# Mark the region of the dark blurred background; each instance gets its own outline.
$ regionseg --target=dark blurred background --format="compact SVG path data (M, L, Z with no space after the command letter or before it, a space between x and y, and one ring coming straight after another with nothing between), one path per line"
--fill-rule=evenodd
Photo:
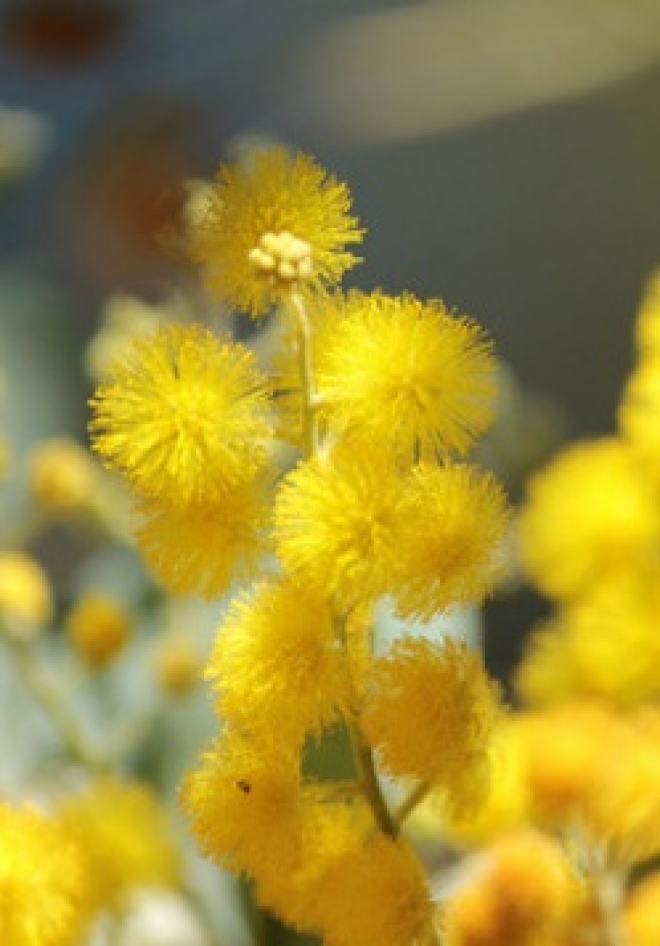
M352 284L436 296L478 318L495 338L497 350L526 388L549 396L565 419L565 437L610 431L619 389L631 362L633 317L644 279L660 258L660 4L655 0L437 0L425 3L342 0L0 0L0 369L7 383L1 417L18 449L38 437L65 432L84 437L88 385L80 359L107 297L120 291L158 302L189 277L165 238L180 212L186 179L210 176L218 163L263 135L309 151L351 185L357 212L369 230L365 264L351 276ZM521 593L490 605L487 652L493 667L503 674L539 604ZM534 438L535 431L523 425L518 436Z

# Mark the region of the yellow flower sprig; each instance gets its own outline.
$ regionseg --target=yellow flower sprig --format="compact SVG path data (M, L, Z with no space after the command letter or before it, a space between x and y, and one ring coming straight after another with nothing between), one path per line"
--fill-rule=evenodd
M295 927L322 935L328 945L430 946L438 941L434 905L420 864L401 835L402 822L429 791L449 799L456 810L478 803L488 781L488 746L499 700L477 656L461 645L405 639L382 658L375 657L372 612L381 596L390 595L401 616L426 620L453 607L482 602L502 568L502 547L508 524L505 496L495 480L467 463L465 454L490 420L495 362L483 329L434 300L338 291L339 278L357 260L347 248L362 239L347 189L303 154L292 158L280 148L257 153L244 163L224 167L188 227L192 256L201 263L205 282L214 295L258 317L277 304L286 329L269 377L257 369L247 349L196 326L169 325L136 340L107 373L93 400L92 436L97 450L126 480L136 496L136 538L150 568L171 591L217 597L236 579L262 578L230 602L207 670L223 732L184 783L181 800L203 851L231 870L251 876L259 900ZM339 724L349 731L357 782L317 782L301 775L305 745ZM301 454L293 470L281 475L268 448L277 434L298 445ZM396 808L388 801L379 776L384 772L413 781L409 796Z

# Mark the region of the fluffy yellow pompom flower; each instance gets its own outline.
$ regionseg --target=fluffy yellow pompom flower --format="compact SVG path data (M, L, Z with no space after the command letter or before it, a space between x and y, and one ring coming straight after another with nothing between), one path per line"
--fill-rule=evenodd
M124 473L138 493L180 506L219 499L228 487L245 479L265 462L263 442L270 430L266 417L267 395L265 382L255 367L254 356L244 347L229 341L221 342L204 326L171 326L164 327L153 336L137 338L100 386L91 402L95 415L89 426L96 451L110 464Z
M131 631L131 619L123 605L114 598L102 592L91 592L80 598L75 604L67 616L66 622L68 635L73 645L83 660L92 668L102 668L111 662L121 651Z
M351 200L347 187L325 171L310 157L303 154L291 156L282 148L277 147L256 152L242 163L223 166L200 214L196 216L190 227L192 257L202 264L207 287L213 295L254 316L262 315L292 289L307 285L317 289L336 283L345 271L359 260L344 248L361 241L362 233L355 219L349 215Z
M446 638L442 645L423 638L406 637L396 641L388 654L374 663L371 687L362 721L363 730L372 746L377 749L384 768L393 775L414 777L439 788L446 794L449 807L454 810L469 809L482 799L487 788L489 774L488 747L499 711L498 690L486 675L480 655L461 643Z
M577 903L578 885L567 860L558 845L540 835L531 832L513 836L502 841L489 851L482 869L471 874L466 885L449 904L447 915L447 946L531 946L564 942L560 935L566 922L565 934L571 930L569 919L572 910Z
M323 935L323 942L329 946L363 946L367 944L381 944L389 946L430 946L438 941L433 936L434 909L420 863L405 844L375 833L363 845L352 848L328 867L317 888L315 925Z
M64 799L60 807L60 816L68 832L84 852L87 863L88 877L93 890L94 899L99 909L118 909L125 902L125 898L136 888L152 886L171 887L179 884L180 872L179 856L174 843L172 829L165 811L146 785L119 781L108 778L93 783L81 794Z
M192 832L204 853L220 864L238 872L247 872L258 880L271 878L294 867L297 861L301 816L298 760L278 743L276 733L266 742L246 737L228 730L202 757L200 768L188 774L181 788L181 803L189 819Z
M264 551L264 528L267 509L265 502L267 485L264 479L259 475L225 488L223 494L209 501L202 501L186 506L175 506L156 500L142 500L135 506L136 522L134 533L137 545L149 569L167 589L176 594L198 594L207 599L215 598L223 593L234 578L247 578L253 574Z
M464 465L439 466L423 464L413 469L405 489L401 527L397 543L397 586L395 595L399 612L404 616L426 620L448 607L481 602L505 568L502 546L508 523L506 499L503 490L491 474L481 474L474 468Z
M365 839L373 833L373 816L364 798L359 796L343 801L333 801L320 783L303 785L296 827L296 837L291 839L289 847L295 849L295 856L288 861L286 871L277 868L271 871L260 870L257 892L260 903L277 914L289 925L306 933L318 929L318 913L325 879L343 859L362 846Z
M95 473L91 458L85 449L73 441L62 438L43 443L31 453L28 463L28 486L32 499L39 509L51 513L63 513L82 508L90 499L95 485Z
M389 589L395 557L401 495L400 479L389 465L377 461L366 452L362 456L352 452L350 456L342 455L328 462L315 459L302 463L282 481L275 500L275 536L277 553L289 574L298 582L322 595L333 596L347 608L377 598Z
M475 438L490 423L495 386L495 366L490 344L480 326L465 317L452 316L439 301L422 302L411 295L391 297L378 293L367 295L353 291L345 298L331 298L321 303L320 318L325 305L333 324L324 335L325 344L315 368L315 378L320 398L320 414L332 426L350 437L367 438L376 446L390 447L397 453L411 458L416 450L466 453Z
M0 941L7 946L78 946L92 917L89 903L84 859L81 852L57 820L28 807L17 808L0 801Z
M532 578L545 593L561 598L570 598L587 590L592 584L635 569L654 555L659 536L657 500L650 486L641 474L635 454L620 440L609 438L572 446L551 463L549 467L531 478L527 499L519 521L523 560Z
M1 552L0 557L0 621L9 633L17 637L30 637L51 621L53 612L53 604L51 587L43 568L30 556L21 552Z
M286 583L259 584L251 596L234 599L218 633L206 676L213 680L218 697L218 710L223 719L252 732L267 731L276 732L283 745L295 748L302 744L308 732L317 736L342 713L346 713L349 700L349 685L345 656L333 625L331 614L325 599Z

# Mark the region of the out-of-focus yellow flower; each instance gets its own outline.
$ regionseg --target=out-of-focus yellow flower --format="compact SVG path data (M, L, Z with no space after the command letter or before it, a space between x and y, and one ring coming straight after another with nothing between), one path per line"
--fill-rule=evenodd
M398 534L395 595L398 610L403 616L427 619L449 607L481 602L505 568L502 546L508 523L506 499L502 489L494 478L465 465L434 466L430 463L414 467L405 489L400 530Z
M92 917L84 859L81 851L56 819L45 815L30 807L15 807L0 801L0 941L7 946L78 946Z
M84 792L67 798L60 804L60 816L68 832L83 851L87 864L88 877L98 909L119 909L133 890L145 887L173 887L180 882L180 863L168 817L159 802L146 785L107 778L92 783Z
M635 886L626 903L623 922L626 940L631 946L656 946L660 941L660 872L655 872L645 878Z
M122 650L131 632L131 618L122 604L115 598L103 592L89 592L76 601L66 618L67 631L72 644L84 662L94 669L101 669L115 659Z
M328 462L313 460L301 463L280 485L275 502L275 536L277 552L287 571L297 582L322 595L334 597L348 608L362 602L372 601L389 590L394 564L401 503L401 481L391 466L365 453L344 455Z
M263 442L271 430L266 418L267 396L265 381L255 367L253 355L244 347L229 341L221 343L204 326L165 326L154 337L136 339L97 390L91 402L95 415L89 426L96 450L108 463L124 473L139 494L181 506L220 499L227 488L246 479L264 463L265 452Z
M626 730L618 718L596 704L578 704L566 705L553 711L530 716L522 732L526 740L524 751L531 806L535 817L545 824L563 827L582 822L595 797L608 790L605 783L611 761L617 766L628 738Z
M336 634L327 600L286 583L259 584L251 596L234 599L217 635L215 647L205 675L213 681L218 698L218 711L223 720L255 733L263 731L277 733L283 745L300 748L308 732L317 736L341 714L347 714L350 692L346 658Z
M551 463L548 468L532 477L519 523L523 560L532 578L543 592L562 599L576 597L596 583L636 570L653 556L660 534L657 496L640 471L636 456L620 439L610 438L572 446Z
M448 638L441 645L426 639L407 637L395 642L389 654L374 663L371 687L362 721L363 728L371 745L377 749L384 768L391 774L411 776L440 789L446 796L450 808L459 811L472 808L485 796L489 777L488 748L499 710L498 689L487 677L479 654Z
M651 475L656 484L660 475L660 342L658 348L652 355L642 360L632 373L625 387L617 416L619 428L645 473Z
M470 812L441 811L442 823L442 835L465 845L476 846L525 827L530 823L530 803L525 751L527 720L524 715L510 713L500 717L494 730L489 749L490 776L486 792L481 804ZM432 798L427 804L429 825L434 824L436 837L438 833L438 807ZM416 811L411 817L411 829L416 832Z
M297 862L299 841L301 834L301 800L298 759L279 744L275 732L268 741L249 739L228 729L221 739L217 740L203 756L200 767L187 775L181 790L181 801L190 821L191 830L202 850L218 863L237 872L246 871L259 880L293 869Z
M220 596L235 577L244 579L253 575L265 549L264 530L267 508L265 502L267 483L259 476L253 476L225 489L224 494L210 501L202 501L186 506L174 506L158 500L145 500L138 502L135 508L135 539L147 565L156 577L167 589L176 594L198 594L208 599Z
M516 691L526 704L536 707L546 707L580 695L580 685L572 657L566 623L567 612L563 612L538 625L526 643L525 651L522 660L515 669L514 682Z
M181 634L170 634L161 640L154 652L153 667L156 680L161 689L168 695L177 696L183 696L190 692L201 679L202 664L198 650L192 642Z
M29 555L21 552L0 552L0 619L9 633L18 637L31 637L51 621L53 614L53 601L51 587L45 572L39 563Z
M530 703L542 704L569 698L600 698L626 709L657 698L660 694L660 591L655 573L642 572L596 587L589 595L543 624L533 637L524 659L517 672L517 689Z
M660 712L653 708L632 719L624 737L617 742L611 741L601 750L607 754L598 785L590 797L586 813L586 821L590 831L598 843L604 846L613 862L620 865L629 866L648 860L660 854L660 754L657 749L660 744Z
M91 457L83 447L71 440L64 438L58 438L41 444L33 450L28 460L27 475L28 486L31 497L37 507L47 513L60 514L77 510L89 503L95 484L95 472Z
M578 886L567 860L558 845L541 835L529 832L504 839L487 852L484 864L469 877L465 886L448 904L446 929L448 946L535 946L563 942L559 936L565 923L567 934L570 930L569 919L577 900Z
M141 336L155 335L160 326L170 317L169 311L163 307L150 305L134 297L118 295L110 299L104 309L102 325L93 336L85 353L85 362L88 373L96 382L106 377L114 362L122 356L135 338Z
M642 359L660 354L660 269L656 269L650 275L644 288L644 292L637 316L635 336L638 352Z
M350 438L367 439L374 449L384 448L411 460L418 450L423 454L452 451L463 454L491 420L495 385L495 364L489 342L480 326L465 317L452 316L440 301L422 302L411 295L391 297L378 293L367 295L353 291L345 298L330 298L321 304L321 319L324 306L329 309L330 328L324 332L324 345L315 368L315 380L320 398L320 415L335 430Z
M192 256L202 264L206 284L212 295L256 317L263 314L293 289L307 286L320 289L337 282L345 271L359 260L344 247L361 241L362 233L355 219L349 215L351 200L348 188L302 153L292 157L282 148L276 147L256 152L242 163L222 166L204 208L189 223Z

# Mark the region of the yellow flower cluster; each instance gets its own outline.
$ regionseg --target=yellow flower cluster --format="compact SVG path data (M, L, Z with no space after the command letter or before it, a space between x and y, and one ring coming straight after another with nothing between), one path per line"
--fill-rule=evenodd
M580 946L587 943L652 944L660 937L660 890L657 873L636 884L660 853L660 764L658 760L660 676L660 450L660 281L656 273L649 286L637 323L638 362L623 393L617 435L572 445L531 479L519 518L521 561L539 590L552 599L556 609L534 632L514 680L519 694L531 707L497 720L490 746L491 776L484 803L476 811L455 811L447 804L441 812L444 833L454 844L485 848L463 872L464 881L447 906L446 926L448 946ZM389 682L391 695L402 684Z
M571 929L570 922L579 899L578 882L570 863L559 846L541 835L529 832L510 836L492 847L484 861L450 903L447 919L447 946L563 946L567 941L565 934Z
M651 396L660 374L658 353L659 295L657 274L652 280L641 307L637 325L638 362L626 386L619 409L619 434L569 447L544 470L532 477L519 522L522 559L538 588L558 602L555 614L537 629L518 674L518 689L526 700L540 705L572 697L599 697L626 709L660 696L658 625L660 618L660 512L658 432L660 428L660 403Z
M580 702L541 712L519 712L499 721L493 741L495 757L489 792L482 807L473 813L444 812L442 831L453 843L480 849L460 870L464 881L447 907L447 933L449 946L538 946L578 946L583 943L625 942L646 944L658 926L650 920L659 905L657 881L627 893L631 869L654 862L660 852L660 839L657 828L660 812L660 766L657 752L660 718L657 708L641 710L626 717L600 704ZM630 939L623 937L622 929L630 927ZM432 829L438 832L437 810Z
M85 790L64 799L59 807L59 817L69 837L78 845L84 856L91 900L96 911L120 908L134 889L141 887L175 887L180 881L180 863L168 817L151 790L141 783L105 778L91 783Z
M0 942L13 946L77 946L86 941L96 920L103 911L123 909L129 895L137 889L151 886L172 887L178 883L180 867L167 817L148 789L142 785L105 780L91 784L80 795L67 797L49 814L28 806L16 806L0 800Z
M491 418L495 363L483 329L434 300L339 291L338 280L355 259L346 248L361 238L347 189L305 156L291 157L280 148L257 153L243 163L223 168L188 227L192 254L202 265L207 285L216 296L257 316L278 304L284 329L267 378L258 371L248 350L195 325L168 325L137 339L108 371L93 400L92 437L100 455L124 476L136 497L136 537L147 563L173 592L219 596L233 580L267 574L229 602L205 676L212 681L222 733L184 783L181 799L201 848L219 863L252 879L258 899L296 928L322 935L328 946L423 946L437 943L436 911L420 864L401 835L401 820L427 790L439 793L458 811L478 803L488 786L489 743L498 713L498 694L476 653L452 641L403 639L381 658L374 655L372 611L381 596L390 595L402 617L429 619L449 608L482 602L501 571L508 519L505 495L496 480L468 463L465 455ZM342 726L352 741L355 781L316 782L302 775L306 743ZM412 785L413 796L398 814L386 797L377 768ZM302 453L292 471L273 468L275 432L296 444Z
M13 946L77 946L90 924L92 914L84 858L77 845L73 842L60 822L28 806L16 807L0 801L0 941Z

